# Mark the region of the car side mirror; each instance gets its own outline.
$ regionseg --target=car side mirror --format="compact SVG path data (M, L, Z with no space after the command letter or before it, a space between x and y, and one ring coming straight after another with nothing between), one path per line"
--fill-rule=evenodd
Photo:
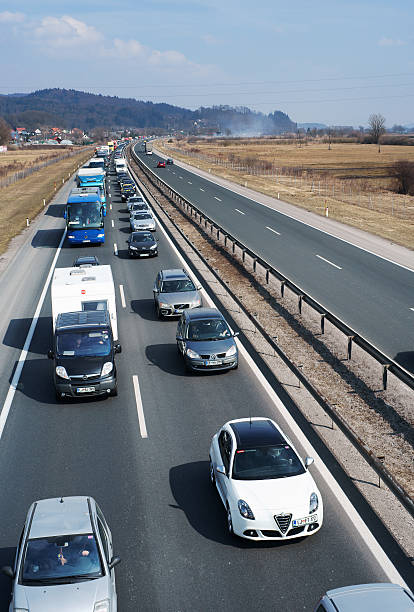
M121 562L121 558L118 556L116 556L112 558L108 565L109 570L111 570L117 565Z
M221 474L226 475L226 471L224 465L217 465L216 467L216 471Z
M55 355L55 354L53 350L49 350L47 354L47 357L50 359L54 359Z
M122 351L122 347L120 343L115 343L114 345L114 349L115 353L121 353Z
M1 569L2 573L8 577L14 580L15 574L13 570L12 567L8 566L3 566Z
M313 458L308 456L308 457L305 458L305 467L307 468L314 463L314 459Z
M154 286L153 291L156 295L158 292L157 288Z

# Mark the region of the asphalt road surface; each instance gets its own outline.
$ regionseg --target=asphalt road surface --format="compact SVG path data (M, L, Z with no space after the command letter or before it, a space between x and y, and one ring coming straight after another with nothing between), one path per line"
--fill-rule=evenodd
M325 523L317 535L288 543L249 543L226 534L226 514L208 480L208 452L212 435L226 420L252 415L274 417L291 436L302 456L306 455L300 440L294 435L243 357L237 371L204 376L186 374L175 347L176 321L157 321L152 300L153 281L158 269L183 266L162 232L158 230L159 258L129 261L125 242L129 233L128 217L113 176L109 182L112 205L106 219L106 244L101 247L71 247L64 243L57 260L57 267L69 267L77 254L97 254L102 264L111 264L116 285L119 333L123 351L117 358L119 397L56 404L52 379L52 362L45 356L51 345L52 330L50 289L46 295L0 442L0 517L0 565L11 564L28 507L36 499L64 495L92 495L102 507L112 531L115 551L123 560L116 570L119 611L173 612L219 610L272 610L287 611L310 610L324 590L349 584L389 581L389 563L378 557L378 551L367 534L345 510L344 497L335 497L317 462L311 469L325 501ZM64 188L39 223L39 229L0 280L2 350L0 364L0 395L3 421L7 407L6 395L64 226L62 214L70 184ZM284 397L286 405L365 522L404 579L413 587L412 570L397 546L330 455ZM0 610L7 610L11 583L4 575L0 579ZM139 417L133 375L138 377L147 437ZM121 299L120 284L125 295L125 308ZM115 242L119 256L113 255Z
M195 205L209 217L270 264L389 357L414 374L414 272L363 250L236 193L175 165L169 165L164 168L155 168L161 158L156 155L147 156L138 143L134 148L137 155L163 180Z

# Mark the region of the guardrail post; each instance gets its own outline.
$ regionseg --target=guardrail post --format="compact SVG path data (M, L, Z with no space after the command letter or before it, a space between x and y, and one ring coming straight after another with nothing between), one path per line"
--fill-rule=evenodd
M387 380L388 374L389 364L383 364L383 376L382 374L383 390L385 391L387 388Z
M220 231L217 227L217 232L216 236L217 240L220 240Z
M212 234L214 229L214 225L212 223L210 226L210 233Z
M270 271L268 267L266 270L266 273L265 280L267 284L269 283L269 279Z
M354 338L354 336L348 336L347 354L348 361L349 360L351 360L352 354L352 342Z
M246 249L243 249L242 252L242 261L245 262L245 259Z
M284 292L286 281L282 280L284 281L281 281L280 292L281 290L281 296L283 299L284 295Z
M304 296L300 295L298 297L298 306L299 314L302 314L302 303L303 297Z
M227 247L227 239L228 237L226 233L224 236L224 246Z
M257 272L256 271L257 258L254 258L253 261L253 272Z
M234 255L235 251L235 243L236 245L235 241L233 241L232 248L232 252Z
M325 314L321 314L321 319L320 323L321 331L321 335L323 335L325 331Z

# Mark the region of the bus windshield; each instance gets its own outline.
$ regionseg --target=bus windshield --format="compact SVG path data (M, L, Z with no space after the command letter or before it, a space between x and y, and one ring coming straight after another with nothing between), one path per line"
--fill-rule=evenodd
M68 226L72 229L84 229L99 228L103 227L103 214L101 202L85 202L80 204L68 204L67 209L67 220Z

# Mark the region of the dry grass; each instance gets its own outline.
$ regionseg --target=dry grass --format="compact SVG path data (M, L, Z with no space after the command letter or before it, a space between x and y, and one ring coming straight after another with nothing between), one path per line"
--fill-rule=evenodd
M20 233L26 225L26 218L33 219L43 208L43 198L47 204L62 184L62 179L66 180L74 172L78 165L83 163L91 156L92 148L91 148L74 156L55 163L34 173L30 176L20 180L14 184L0 189L0 254L5 252L12 238Z
M29 167L39 164L47 160L52 159L57 157L67 151L54 148L53 150L34 149L26 149L14 151L9 151L0 154L0 177L3 178L8 176L13 173L23 169Z
M414 249L414 198L397 194L392 191L393 183L390 170L393 162L404 159L414 161L414 147L392 145L382 146L380 154L376 145L332 144L330 151L327 144L313 143L299 146L292 144L277 144L277 140L264 139L263 140L200 140L195 143L185 140L156 143L166 154L264 194L281 199L321 215L329 208L329 216L336 220L391 240L408 248ZM254 175L240 167L243 163L252 164L253 160L273 164L273 170L263 170ZM217 160L221 160L226 166L218 165ZM209 159L199 159L206 154Z

